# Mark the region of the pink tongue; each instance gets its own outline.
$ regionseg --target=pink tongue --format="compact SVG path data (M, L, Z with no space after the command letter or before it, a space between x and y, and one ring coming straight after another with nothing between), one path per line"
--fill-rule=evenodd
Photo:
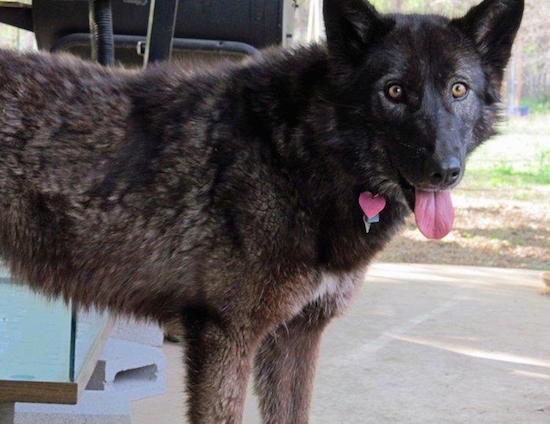
M415 197L415 207L414 212L417 226L423 235L430 239L441 239L451 231L454 219L454 210L451 198L450 190L445 191L433 192L423 191L416 188Z

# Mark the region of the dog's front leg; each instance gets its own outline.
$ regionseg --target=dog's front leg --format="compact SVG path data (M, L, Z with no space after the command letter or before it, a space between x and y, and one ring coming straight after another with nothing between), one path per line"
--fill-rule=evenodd
M327 310L318 303L309 305L297 316L289 322L278 327L263 339L255 359L255 381L260 400L260 406L264 424L304 424L308 422L310 404L315 370L321 335L331 316L327 314Z
M234 328L233 323L221 322L213 318L207 313L200 312L196 313L187 313L184 318L184 340L186 351L188 407L188 418L190 424L241 424L247 384L251 371L253 353L257 344L252 330L244 328Z

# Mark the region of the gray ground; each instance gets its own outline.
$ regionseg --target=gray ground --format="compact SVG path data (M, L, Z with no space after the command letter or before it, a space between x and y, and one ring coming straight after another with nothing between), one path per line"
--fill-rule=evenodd
M539 272L533 271L450 266L395 264L378 264L372 267L364 287L347 315L333 323L325 335L314 397L311 419L312 424L543 424L550 424L550 296L546 293ZM133 409L133 423L174 424L183 413L180 351L173 346L167 346L169 369L169 389L166 395L135 403ZM252 396L247 405L245 424L260 423Z

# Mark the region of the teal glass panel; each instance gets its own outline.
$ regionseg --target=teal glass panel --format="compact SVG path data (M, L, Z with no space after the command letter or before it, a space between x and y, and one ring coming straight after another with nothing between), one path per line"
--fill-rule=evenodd
M51 301L21 285L13 284L6 273L2 271L0 279L0 380L60 382L70 381L71 359L71 310L61 301Z

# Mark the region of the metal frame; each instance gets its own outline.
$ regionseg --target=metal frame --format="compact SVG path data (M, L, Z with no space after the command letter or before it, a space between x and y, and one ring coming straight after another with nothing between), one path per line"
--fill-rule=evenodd
M245 55L255 55L259 54L259 50L249 44L240 42L220 40L186 39L182 38L174 38L172 42L173 50L181 50L203 51L221 53L229 53ZM70 49L76 47L86 47L90 46L90 34L86 33L75 33L59 38L51 49L52 52L58 52ZM145 37L132 35L125 35L115 34L113 38L116 46L130 49L135 48L138 55L145 55L146 48L145 47L147 41Z
M192 1L183 4L177 0L82 0L51 0L51 9L47 0L34 0L32 5L14 1L0 1L0 22L20 28L35 32L40 45L50 51L58 51L64 47L69 48L76 54L89 59L92 52L93 59L104 65L114 64L114 55L119 56L116 60L134 66L146 65L158 61L171 59L172 47L177 57L187 58L187 51L194 57L204 58L226 55L230 57L258 54L258 49L277 43L283 43L283 29L287 32L288 8L292 0L248 0L246 8L239 6L232 7L231 13L238 14L238 27L223 9L223 0L213 0L217 8L207 12ZM222 24L216 24L221 18Z

